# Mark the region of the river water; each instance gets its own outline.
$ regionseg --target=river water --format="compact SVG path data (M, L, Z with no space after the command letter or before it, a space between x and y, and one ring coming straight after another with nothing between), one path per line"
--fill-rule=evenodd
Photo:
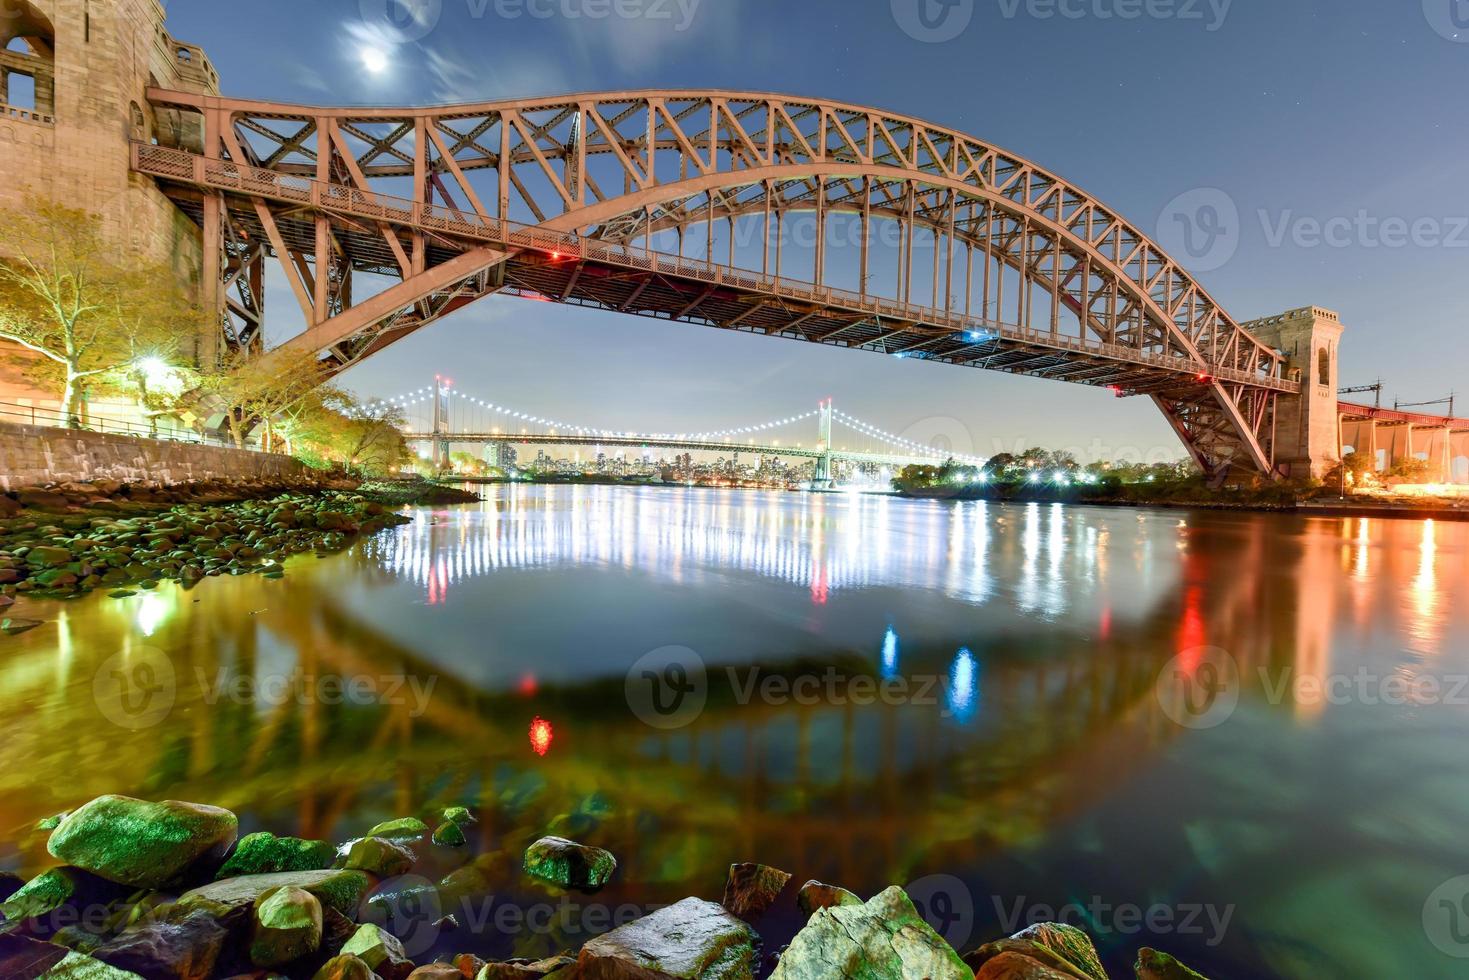
M283 581L239 576L132 596L29 604L47 626L1 641L0 866L33 873L49 863L35 820L105 792L216 803L238 812L243 828L345 841L383 819L463 802L480 815L463 852L432 847L420 872L433 880L472 859L459 932L420 935L419 949L544 956L644 909L692 894L718 899L728 863L753 859L867 894L901 883L960 949L1057 915L1089 929L1120 976L1140 945L1156 945L1219 977L1460 977L1468 968L1469 853L1469 524L665 488L488 487L483 505L411 510L412 522L328 559L294 558ZM610 847L621 863L614 885L597 897L565 900L518 874L520 850L547 831ZM768 951L778 949L799 924L784 904L762 925Z

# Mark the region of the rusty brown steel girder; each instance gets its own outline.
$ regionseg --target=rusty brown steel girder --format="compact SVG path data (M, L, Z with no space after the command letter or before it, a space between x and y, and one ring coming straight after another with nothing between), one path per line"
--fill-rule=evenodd
M1153 397L1200 463L1213 475L1234 467L1271 472L1274 400L1300 387L1281 376L1282 356L1240 327L1192 277L1136 228L1089 195L1020 157L963 134L913 118L835 102L726 91L605 93L449 107L401 109L312 108L152 90L155 105L202 115L205 145L192 149L137 145L134 168L153 177L208 230L212 212L280 262L308 327L291 345L318 351L342 368L484 295L498 292L1095 385ZM897 230L897 290L870 289L874 230ZM785 230L808 215L815 222L812 271L789 277ZM358 303L352 300L353 273L391 276L398 284ZM856 290L829 285L845 258L861 270ZM838 226L860 229L841 249L828 240ZM932 243L931 280L914 289L929 272L914 254ZM689 237L701 242L703 255L684 255ZM727 255L715 255L716 235L727 234ZM677 253L654 247L676 236Z

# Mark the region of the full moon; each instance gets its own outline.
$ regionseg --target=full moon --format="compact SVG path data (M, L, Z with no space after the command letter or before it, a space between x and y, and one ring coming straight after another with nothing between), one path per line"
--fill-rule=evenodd
M363 47L360 52L360 58L366 70L376 75L386 70L388 66L388 58L386 52L379 48L373 47Z

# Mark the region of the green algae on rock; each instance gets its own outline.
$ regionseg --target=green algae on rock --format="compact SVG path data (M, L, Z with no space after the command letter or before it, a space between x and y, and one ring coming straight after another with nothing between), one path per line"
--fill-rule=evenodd
M186 876L191 870L221 860L236 841L238 823L234 814L221 808L177 801L149 802L116 795L100 796L67 815L52 833L47 848L54 857L115 882L142 888L161 888Z
M1014 935L1012 939L1029 941L1046 948L1057 954L1092 980L1108 980L1107 976L1091 938L1081 929L1062 923L1037 923Z
M336 849L326 841L277 836L263 831L250 834L240 839L234 850L216 874L216 880L244 875L327 869L336 858Z
M351 954L341 954L330 959L314 974L312 980L376 980L376 975L370 966L360 958Z
M535 841L525 852L523 868L528 874L564 887L594 892L604 886L615 871L617 864L615 857L604 849L581 844L558 837L547 836Z
M831 976L894 977L924 977L933 980L972 980L975 974L919 914L903 889L893 885L861 905L842 905L817 910L784 951L771 978L777 980L822 980Z

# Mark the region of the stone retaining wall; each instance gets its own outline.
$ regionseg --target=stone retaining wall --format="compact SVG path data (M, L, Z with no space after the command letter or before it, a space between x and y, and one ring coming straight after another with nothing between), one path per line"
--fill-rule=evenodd
M0 491L58 483L112 480L126 483L161 486L212 480L298 480L310 476L312 471L299 461L286 456L179 442L169 442L129 436L0 422Z

